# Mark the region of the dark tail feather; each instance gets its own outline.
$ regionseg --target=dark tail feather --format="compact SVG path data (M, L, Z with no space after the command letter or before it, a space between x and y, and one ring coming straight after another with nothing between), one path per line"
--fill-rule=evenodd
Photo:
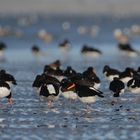
M100 94L98 94L99 97L104 98L104 96Z
M103 94L103 92L93 87L92 87L94 90L100 94ZM91 89L91 88L90 87L90 89Z

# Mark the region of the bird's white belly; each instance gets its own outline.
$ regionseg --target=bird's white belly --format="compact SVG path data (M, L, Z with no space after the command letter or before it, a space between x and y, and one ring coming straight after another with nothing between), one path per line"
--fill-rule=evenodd
M91 97L79 97L79 100L84 103L92 103L96 102L97 98L96 96L91 96L93 97L89 96Z
M123 51L122 50L122 54L130 57L137 57L139 55L135 52Z
M0 98L1 98L8 96L10 94L10 90L4 87L0 87Z
M49 92L49 94L53 94L56 93L56 92L53 85L49 84L48 86L47 84L47 88Z
M62 92L62 95L67 99L71 99L76 100L77 98L77 94L75 92L71 91L65 91L67 92Z
M120 79L122 82L126 83L133 78L130 77L128 77Z
M111 75L107 77L107 80L112 81L114 81L112 80L116 77L119 77L119 75Z
M91 57L92 59L92 57L95 58L100 56L100 54L96 52L83 52L83 55L87 57Z
M140 86L139 88L137 87L135 88L130 88L130 92L138 94L136 93L140 93Z

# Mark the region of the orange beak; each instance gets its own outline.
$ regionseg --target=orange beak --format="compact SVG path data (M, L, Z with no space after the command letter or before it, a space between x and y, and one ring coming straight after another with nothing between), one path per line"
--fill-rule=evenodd
M73 84L66 89L69 90L75 87L76 86L73 82Z

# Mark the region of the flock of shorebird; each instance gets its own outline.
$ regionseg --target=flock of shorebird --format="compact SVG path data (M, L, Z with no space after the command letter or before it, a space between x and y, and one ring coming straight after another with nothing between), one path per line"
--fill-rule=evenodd
M88 104L93 103L96 101L97 97L99 97L103 98L104 96L103 92L100 89L101 80L100 79L97 75L94 68L91 66L81 73L80 73L75 70L70 66L69 66L64 70L61 69L61 64L60 60L56 60L56 61L52 63L45 66L44 69L43 73L39 75L37 75L32 85L41 100L45 100L47 101L49 106L52 106L54 102L58 99L59 95L63 95L66 99L74 100L78 99L84 103ZM107 65L105 65L103 69L103 73L108 81L110 81L109 88L113 93L114 98L115 97L119 97L126 89L130 91L132 93L140 93L140 67L136 70L132 68L128 67L123 71L120 71L111 67ZM16 81L14 77L10 74L5 71L6 70L1 70L0 73L0 98L7 97L10 104L14 103L13 102L11 89L12 91L12 85L16 85ZM128 38L124 35L119 35L121 36L117 36L119 43L118 47L123 54L134 57L139 55L139 52L131 47L130 43L128 42ZM87 46L89 45L84 45L81 51L82 54L88 56L93 56L95 57L101 55L102 53L101 51L93 47ZM66 39L65 41L59 44L59 48L64 52L68 51L71 47L71 45L70 41ZM35 44L32 48L32 53L36 56L40 55L41 53L40 48L36 45ZM5 43L1 42L0 43L0 56L2 56L4 51L6 47Z
M129 40L128 36L127 36L123 34L119 34L119 36L117 33L116 38L119 43L118 44L118 48L123 55L126 56L131 57L135 57L140 56L140 52L139 51L134 49L129 42ZM102 51L92 46L90 46L86 44L84 45L83 46L81 50L81 54L85 56L90 57L96 58L102 55L103 53ZM64 41L59 44L59 49L64 53L68 52L71 48L71 44L69 40L67 39L64 40ZM32 47L32 51L35 56L39 56L43 54L43 53L37 45L35 45Z
M81 73L76 72L73 68L69 66L64 70L60 69L60 62L59 60L55 61L55 62L45 66L42 74L36 76L32 86L33 86L36 92L40 97L42 99L47 100L49 105L51 106L53 102L57 100L59 96L59 95L63 95L66 99L74 100L78 99L84 103L88 104L93 103L96 101L97 97L101 97L102 98L104 97L103 92L99 90L101 82L101 81L99 77L97 75L94 68L92 67L88 67L87 70L86 70ZM128 92L135 93L140 93L140 68L137 70L128 67L123 71L122 72L116 69L112 68L107 65L105 65L103 69L103 73L108 81L110 81L109 88L113 93L113 97L119 97L126 89L130 91Z

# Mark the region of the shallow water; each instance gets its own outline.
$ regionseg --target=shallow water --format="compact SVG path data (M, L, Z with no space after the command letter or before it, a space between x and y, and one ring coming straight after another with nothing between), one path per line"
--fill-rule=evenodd
M15 102L12 107L8 105L6 99L2 99L2 105L0 111L0 136L2 140L11 139L17 140L21 139L26 140L31 139L35 140L48 139L52 140L65 139L71 140L76 139L76 140L87 139L93 139L97 140L102 139L112 140L119 139L139 139L140 131L140 95L133 95L127 92L113 105L110 102L114 100L111 93L108 89L108 83L102 73L103 66L106 64L110 65L121 70L128 66L136 68L136 70L139 65L139 61L140 57L134 58L123 57L115 47L111 47L116 43L98 43L99 48L104 52L100 58L94 59L84 58L80 54L80 40L76 41L79 42L72 45L75 46L65 55L61 53L59 49L54 46L59 42L52 43L50 48L44 48L47 54L45 57L43 56L36 58L32 55L30 50L31 44L34 44L33 40L27 41L24 40L25 38L21 40L11 38L5 37L7 38L3 38L7 43L9 47L6 51L5 58L5 62L0 62L0 69L4 68L9 72L14 75L17 80L18 85L13 88L13 97ZM61 96L52 109L49 109L46 103L39 101L38 97L34 92L31 86L34 79L37 74L42 73L44 65L56 60L56 59L60 59L62 62L62 68L66 68L66 66L71 65L78 71L81 72L89 66L94 66L102 82L101 89L104 93L105 97L104 99L99 99L95 104L91 105L91 112L89 113L86 112L86 106L79 101L73 102L72 103ZM139 44L135 42L134 46L138 49ZM42 45L38 40L34 40L39 44ZM12 46L10 49L10 45Z

